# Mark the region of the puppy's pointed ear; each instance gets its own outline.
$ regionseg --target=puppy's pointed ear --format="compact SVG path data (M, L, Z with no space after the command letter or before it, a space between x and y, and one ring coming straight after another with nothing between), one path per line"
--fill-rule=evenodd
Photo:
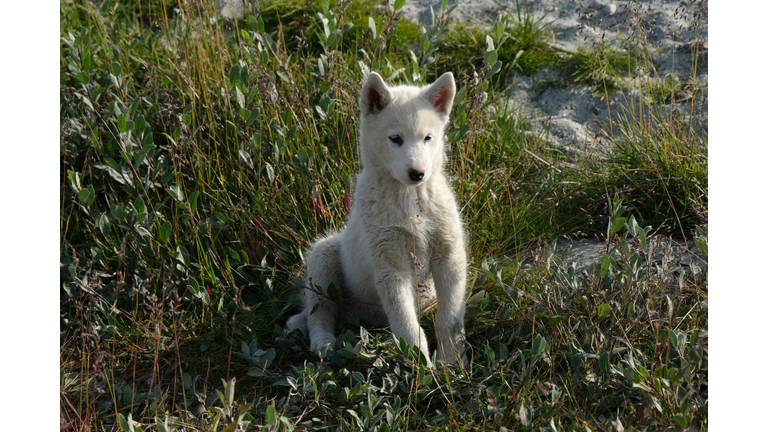
M436 110L447 117L451 112L453 100L456 92L456 88L453 75L450 71L441 76L423 91L423 97L429 101Z
M363 85L359 103L361 112L365 115L372 114L376 114L380 112L391 102L393 98L392 94L379 74L375 72L371 72Z

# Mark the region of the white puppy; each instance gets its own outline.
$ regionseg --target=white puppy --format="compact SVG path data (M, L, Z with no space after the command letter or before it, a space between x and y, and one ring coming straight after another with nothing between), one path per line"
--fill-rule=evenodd
M464 345L461 335L464 315L467 266L464 232L454 195L443 171L445 163L444 134L456 90L453 75L447 72L432 84L422 88L411 86L388 87L376 72L369 75L362 88L360 100L360 149L362 169L357 178L352 211L345 230L317 240L308 254L302 312L290 318L285 326L289 329L299 329L310 337L310 349L315 353L325 346L334 349L336 319L342 307L353 310L370 323L389 323L393 334L418 347L430 359L427 339L419 322L420 309L427 303L417 292L424 288L437 298L436 330L438 358L453 364L462 354ZM332 284L340 301L333 301L328 294Z

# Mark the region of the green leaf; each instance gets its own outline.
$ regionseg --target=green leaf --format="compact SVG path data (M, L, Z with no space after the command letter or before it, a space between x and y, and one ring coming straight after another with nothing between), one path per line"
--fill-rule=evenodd
M124 132L126 131L126 120L124 115L120 114L117 119L117 124L119 132L123 133Z
M704 254L708 256L708 244L706 240L700 237L695 237L694 240L696 247Z
M78 72L76 76L79 82L84 85L89 83L90 79L86 73L84 72ZM91 108L93 108L92 106L91 104Z
M233 422L229 424L222 429L221 432L233 432L237 430L239 426L238 425L237 423Z
M70 185L73 190L73 191L78 192L81 190L80 178L80 174L78 172L70 171L72 170L67 170L68 177L70 182Z
M377 34L377 31L375 22L373 18L369 16L368 23L368 27L371 32L373 38L376 38Z
M129 167L123 164L122 166L121 164L121 174L120 174L126 184L130 185L128 186L133 186L133 176L132 172Z
M677 425L682 430L687 428L689 422L687 417L683 414L675 414L674 416L674 420Z
M537 335L532 344L532 350L534 355L536 355L542 353L546 350L547 346L547 342L545 338L540 335Z
M610 354L607 352L603 352L602 354L601 352L598 362L598 366L601 372L604 376L607 376L610 372Z
M265 369L269 367L276 357L276 352L274 348L271 348L265 352L262 359L262 365Z
M83 57L83 70L88 74L92 73L93 60L93 56L89 53Z
M627 218L623 217L618 217L613 220L613 222L611 228L611 232L614 233L619 232L622 228L627 220Z
M190 264L190 260L189 253L185 247L180 245L176 247L176 251L177 255L175 257L182 263L187 266L191 265Z
M206 289L200 285L194 277L190 275L187 282L187 289L192 293L194 297L201 299L205 305L210 304L210 298Z
M493 30L496 40L500 40L502 38L504 31L504 26L501 20L498 20L494 25Z
M221 402L224 402L227 407L231 407L233 403L234 399L234 394L236 378L232 378L229 383L224 383L226 400Z
M158 238L161 243L166 243L168 240L172 231L172 225L169 221L165 221L160 227L158 230Z
M400 337L399 340L399 346L401 351L407 355L408 355L409 351L409 347L408 344L403 337Z
M503 65L503 61L498 60L500 61L496 61L494 65L490 68L486 75L487 79L499 73Z
M530 425L530 421L529 414L528 410L524 404L521 404L521 405L518 412L521 424L526 427Z
M605 255L603 258L601 266L601 274L605 274L609 271L611 262L612 262L613 258L609 255Z
M273 404L269 406L268 405L266 412L266 417L265 421L267 425L274 425L276 421L276 410L274 406L274 404Z
M133 206L137 214L144 214L146 211L146 206L142 198L141 197L137 197L133 204Z
M394 5L394 9L395 11L399 10L405 5L406 1L404 0L395 0Z
M97 218L96 222L99 229L104 235L108 235L108 234L110 230L110 223L109 219L105 213L101 213Z
M668 295L666 296L667 304L668 319L670 323L672 322L673 318L674 310L674 306L673 302L669 296Z
M649 377L649 373L646 368L639 364L636 365L636 366L638 374L641 376L643 380L647 380Z
M274 169L271 164L267 162L266 164L265 162L265 168L267 173L267 177L269 181L270 184L274 183L275 177Z
M90 190L86 188L80 190L77 195L78 199L81 203L87 203L89 200L90 194Z
M241 109L246 107L245 100L245 96L236 85L235 89L237 102Z
M248 167L252 169L253 168L253 164L252 159L249 153L242 148L239 150L239 154L241 159Z
M486 35L486 50L487 52L494 51L495 49L494 43L493 40L490 35Z
M122 414L118 414L118 421L120 428L123 432L133 432L133 426L131 422L125 418ZM130 418L130 413L129 416Z
M264 369L262 366L254 366L249 369L246 374L249 376L253 377L257 377L269 376L269 375Z
M488 65L490 67L494 66L498 58L498 54L497 54L496 50L491 50L486 53L485 57L485 61Z
M179 186L175 185L166 189L169 194L176 200L182 203L184 202L184 196L182 191Z
M155 423L157 427L157 432L171 432L168 425L168 419L166 418L165 422L161 423L157 417L155 417Z
M198 282L193 276L189 276L187 283L187 289L196 297L200 296L200 286Z
M188 198L191 212L194 213L196 212L198 204L198 201L199 191L194 191L190 193Z
M240 68L239 64L234 64L230 70L228 74L228 77L231 84L235 84L239 79L240 73Z
M278 76L280 78L285 82L289 84L292 84L289 76L287 73L280 71L275 72ZM331 38L329 38L329 47L331 44ZM334 34L331 34L332 38L335 40Z
M260 109L257 107L250 111L250 116L246 119L246 123L249 127L250 126L259 118L260 114Z
M640 229L638 224L635 219L634 215L631 215L628 220L627 223L628 230L633 236L637 236L641 230Z
M125 206L123 203L119 203L117 204L116 204L110 208L110 216L111 216L113 220L119 221L123 220L124 214Z
M598 319L603 318L604 318L610 315L611 309L610 305L605 303L598 305L596 309L597 311Z
M133 127L133 131L138 135L143 133L145 129L146 123L144 116L140 115L135 119Z
M240 257L238 253L234 250L232 248L228 248L228 252L229 256L232 260L239 261L240 261Z
M634 382L635 373L634 372L629 366L621 366L622 372L623 375L626 381L630 384Z
M93 185L88 185L88 190L89 192L87 205L91 205L94 203L95 199L95 191Z
M144 238L148 237L152 237L151 233L144 227L140 225L136 224L135 229L140 236Z

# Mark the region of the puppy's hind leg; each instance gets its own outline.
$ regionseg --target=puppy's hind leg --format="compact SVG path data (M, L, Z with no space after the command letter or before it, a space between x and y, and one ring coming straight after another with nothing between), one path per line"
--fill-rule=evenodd
M328 291L329 286L333 285L337 293L341 294L344 280L340 257L341 238L339 234L334 235L318 240L313 246L307 259L304 295L304 310L301 314L306 314L306 325L309 334L311 351L317 353L324 345L334 350L335 337L334 333L339 310L339 305L336 300L330 297Z

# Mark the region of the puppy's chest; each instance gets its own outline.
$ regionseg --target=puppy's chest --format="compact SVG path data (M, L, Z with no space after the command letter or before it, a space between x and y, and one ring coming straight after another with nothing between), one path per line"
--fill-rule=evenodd
M395 212L390 209L390 217L380 226L382 236L389 239L400 250L418 268L427 273L431 256L435 247L436 232L443 223L437 218L439 214L434 213L432 208L426 208L418 202L412 205Z
M399 202L391 203L381 202L380 211L382 226L393 227L397 227L410 236L414 236L418 239L426 239L431 236L436 227L440 226L442 222L440 219L441 213L431 205L433 204L417 199L404 202Z

